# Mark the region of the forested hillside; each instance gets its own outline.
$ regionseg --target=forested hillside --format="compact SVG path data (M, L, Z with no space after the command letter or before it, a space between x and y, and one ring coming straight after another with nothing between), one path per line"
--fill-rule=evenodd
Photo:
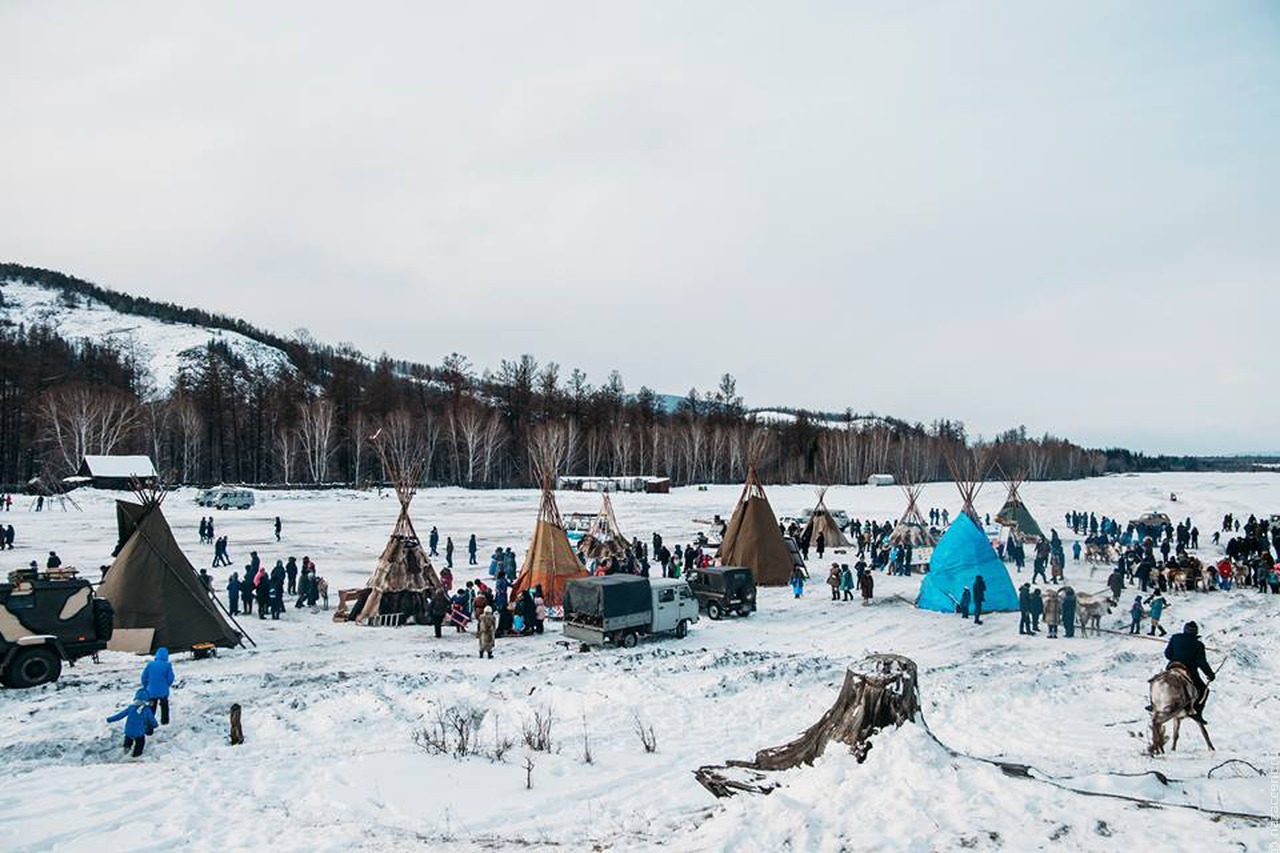
M147 452L175 482L233 481L259 483L364 482L382 476L368 439L390 415L402 411L429 450L431 482L485 486L528 485L534 478L529 462L531 445L554 445L563 474L665 474L678 483L738 481L753 457L769 482L857 483L880 471L920 481L946 477L945 452L971 440L960 422L940 420L926 426L848 409L844 415L772 407L768 418L749 412L728 373L713 391L690 390L678 403L643 386L631 392L616 371L595 385L585 372L521 355L482 371L456 352L434 366L365 355L349 347L326 346L301 333L286 337L256 328L241 320L118 293L60 273L5 263L0 271L0 360L0 480L13 486L39 474L62 477L75 468L84 453ZM1087 450L1055 436L1033 437L1018 427L991 440L1001 468L1026 473L1031 479L1072 478L1112 471L1158 468L1158 462L1124 451ZM189 327L183 337L204 342L181 352L172 376L161 376L138 356L138 338L66 338L62 330L88 309ZM55 327L4 300L23 285L35 285L58 294L61 305ZM227 341L247 339L283 356L273 360Z

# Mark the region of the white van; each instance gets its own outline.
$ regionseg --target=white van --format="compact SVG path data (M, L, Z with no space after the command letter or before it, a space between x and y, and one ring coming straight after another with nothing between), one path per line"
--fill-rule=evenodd
M222 510L231 509L247 509L252 507L255 502L254 493L249 490L222 486L200 492L196 500L198 505Z

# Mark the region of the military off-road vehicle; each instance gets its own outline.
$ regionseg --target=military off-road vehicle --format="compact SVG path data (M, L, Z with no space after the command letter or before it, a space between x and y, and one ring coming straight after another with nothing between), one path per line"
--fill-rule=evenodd
M687 579L693 594L710 619L717 620L727 614L736 613L745 617L756 610L756 591L753 574L748 567L735 567L710 566L691 570Z
M113 631L113 611L108 601L94 596L91 584L70 569L48 570L25 569L9 573L8 583L0 583L0 683L7 687L26 688L54 681L60 676L63 662L70 663L105 649Z

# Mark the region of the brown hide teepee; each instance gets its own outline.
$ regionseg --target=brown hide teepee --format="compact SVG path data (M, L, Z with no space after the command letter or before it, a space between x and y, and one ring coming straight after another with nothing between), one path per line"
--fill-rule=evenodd
M588 560L609 558L620 559L625 557L631 545L621 531L614 512L609 494L606 490L602 495L602 507L587 532L579 541L576 549L578 553Z
M914 485L908 482L901 486L908 500L906 509L890 534L890 543L897 545L909 545L913 547L934 547L937 543L937 538L919 510L917 502L924 487Z
M756 470L753 466L749 471L742 493L727 527L719 549L720 562L726 566L744 566L752 569L757 586L782 586L790 582L794 566L791 554L779 528L776 517L769 503Z
M562 605L565 585L569 579L588 575L568 540L549 479L544 479L538 517L529 546L524 556L523 564L511 591L512 601L527 591L540 586L544 603L550 608Z
M207 643L229 648L240 644L242 635L224 616L176 541L160 509L164 491L157 489L138 489L140 504L117 500L117 516L121 545L97 593L110 602L114 610L114 626L121 629L153 629L152 650L162 646L174 651L190 650L195 645Z
M426 623L429 599L441 582L420 542L409 513L409 507L426 472L427 457L421 443L421 436L408 414L396 412L371 439L399 500L400 510L390 537L364 589L342 591L341 614L348 599L354 602L347 620L365 624L378 617L390 619L399 613L399 623L413 616L415 622Z
M817 502L811 514L801 538L813 545L819 533L823 534L825 546L830 548L851 546L851 542L847 539L837 523L825 505L826 488L820 488L817 493Z

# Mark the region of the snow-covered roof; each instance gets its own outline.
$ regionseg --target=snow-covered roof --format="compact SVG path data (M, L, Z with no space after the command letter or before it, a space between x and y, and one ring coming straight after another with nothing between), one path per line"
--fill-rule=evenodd
M150 457L142 455L127 456L123 455L85 455L81 471L87 470L89 475L95 477L126 478L134 477L141 478L153 478L157 475Z

